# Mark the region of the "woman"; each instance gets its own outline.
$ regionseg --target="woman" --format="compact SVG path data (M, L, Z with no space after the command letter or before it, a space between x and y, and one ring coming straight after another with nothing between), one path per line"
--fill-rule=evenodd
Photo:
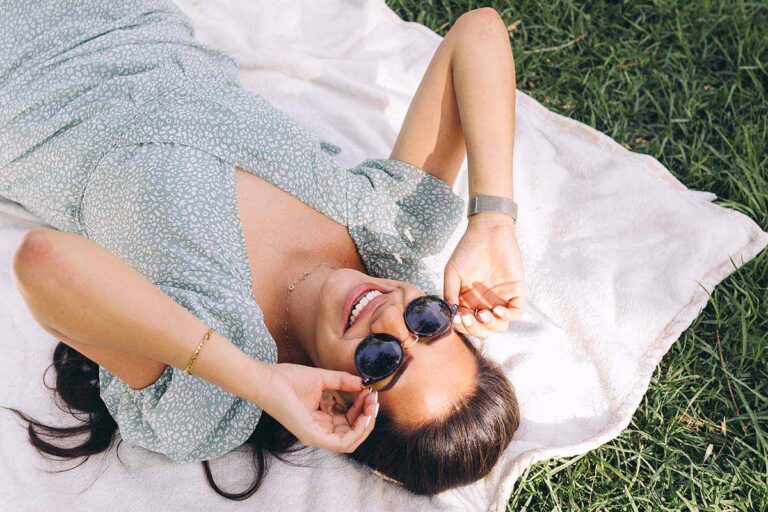
M122 438L180 462L203 461L209 482L221 495L240 500L256 491L266 471L265 451L279 456L302 444L344 452L414 492L429 495L482 478L492 469L518 426L517 404L511 386L499 369L476 350L466 335L482 338L503 329L522 312L523 275L511 211L514 114L514 64L505 25L493 9L477 9L461 16L438 48L409 109L389 159L368 159L352 169L341 169L332 157L333 148L261 98L240 88L234 63L220 52L195 42L187 19L170 2L157 1L13 2L0 18L0 119L0 194L21 204L53 227L33 229L21 243L14 261L14 278L35 319L61 342L54 353L58 394L72 407L89 413L89 422L73 430L45 426L27 417L31 442L43 452L71 459L107 450L118 427ZM497 206L473 215L444 272L444 301L424 297L436 292L435 279L420 260L443 247L463 212L463 201L450 190L467 151L470 196L495 196ZM207 461L247 442L253 444L258 476L248 491L233 495L215 487ZM34 426L44 435L58 437L89 432L85 443L69 450L43 440Z

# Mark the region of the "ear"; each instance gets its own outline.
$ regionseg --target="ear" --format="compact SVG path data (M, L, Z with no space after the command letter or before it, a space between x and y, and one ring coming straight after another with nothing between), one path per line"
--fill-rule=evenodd
M327 414L332 415L342 414L346 413L350 406L338 392L334 390L327 390L322 393L320 404L320 410Z

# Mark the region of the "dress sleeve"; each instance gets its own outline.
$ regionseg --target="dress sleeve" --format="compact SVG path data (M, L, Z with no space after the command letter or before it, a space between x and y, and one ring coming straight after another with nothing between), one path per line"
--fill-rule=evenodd
M464 199L456 194L450 186L418 166L404 161L387 158L366 159L356 166L348 170L351 175L347 198L348 229L359 250L370 273L381 277L411 282L429 293L436 293L438 276L427 268L423 261L425 257L439 252L446 244L457 227L466 208Z
M165 143L121 147L109 153L94 172L86 189L82 208L85 232L90 239L115 253L150 280L164 293L252 357L271 363L276 362L276 348L251 290L251 275L236 202L234 167L203 152L184 146ZM198 377L185 375L181 369L168 367L153 384L135 390L103 367L99 371L101 396L118 425L122 438L131 443L165 455L176 462L192 462L214 458L239 446L249 438L257 424L262 412L257 406Z

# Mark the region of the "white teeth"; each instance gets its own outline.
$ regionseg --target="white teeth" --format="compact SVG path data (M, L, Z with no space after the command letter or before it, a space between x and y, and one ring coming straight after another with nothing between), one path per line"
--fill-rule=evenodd
M366 305L377 296L382 294L382 292L376 290L372 290L365 293L358 301L354 306L350 315L349 320L349 326L353 325L359 314Z

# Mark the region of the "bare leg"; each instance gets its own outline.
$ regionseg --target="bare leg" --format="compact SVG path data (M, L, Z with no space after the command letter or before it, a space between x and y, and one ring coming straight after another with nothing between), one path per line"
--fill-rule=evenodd
M498 13L490 8L478 8L459 17L438 47L412 100L390 157L418 165L447 183L453 185L464 158L468 157L470 194L487 194L512 196L512 168L515 106L515 67L507 30ZM494 171L499 169L510 169L508 173Z

